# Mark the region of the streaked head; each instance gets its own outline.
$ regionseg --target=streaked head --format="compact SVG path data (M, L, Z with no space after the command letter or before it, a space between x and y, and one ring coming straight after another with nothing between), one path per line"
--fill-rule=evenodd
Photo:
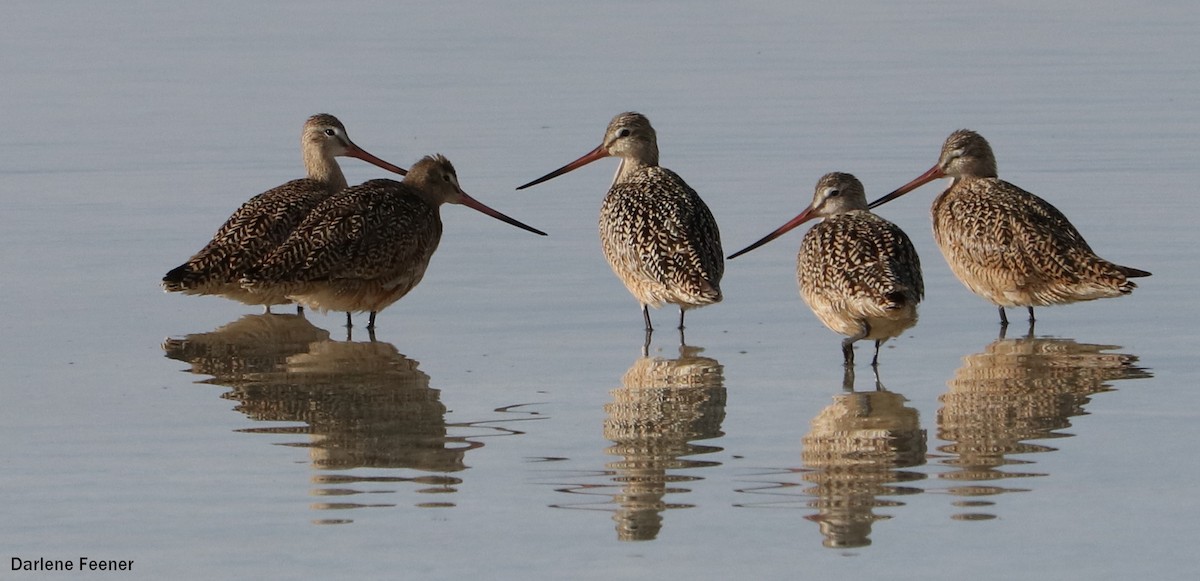
M991 178L997 176L995 159L989 144L982 136L971 130L961 129L952 133L943 144L938 161L932 168L903 186L869 204L868 209L875 208L899 197L933 180L948 177L956 179L965 178Z
M732 259L749 252L770 242L807 221L817 218L826 218L853 210L865 210L867 206L863 185L856 177L849 173L834 172L823 175L818 181L810 205L794 218L777 229L744 249L734 253L727 258Z
M867 210L867 203L865 191L861 182L852 174L840 172L831 172L821 177L816 185L812 201L809 208L814 218L824 218L844 213L853 210Z
M659 156L656 133L647 117L637 112L625 112L615 116L610 122L606 130L602 147L607 151L607 155L631 159L636 159L652 164L657 164Z
M976 178L997 177L997 170L995 158L989 143L979 134L973 131L965 129L960 129L949 136L944 143L939 157L938 166L944 176L955 178L965 177Z
M658 154L656 133L649 121L644 115L634 112L626 112L617 115L610 121L601 144L574 161L537 179L517 187L518 191L544 182L589 164L597 160L612 156L619 157L625 160L633 160L642 165L658 165Z
M306 158L311 155L330 160L335 157L354 157L403 176L408 172L365 151L352 142L343 124L335 116L323 113L311 116L306 122L302 134L302 145Z
M534 233L545 236L546 233L516 220L479 202L462 190L454 167L450 161L440 153L423 158L413 165L404 179L404 183L416 189L421 197L434 206L438 206L445 203L464 205L499 220Z

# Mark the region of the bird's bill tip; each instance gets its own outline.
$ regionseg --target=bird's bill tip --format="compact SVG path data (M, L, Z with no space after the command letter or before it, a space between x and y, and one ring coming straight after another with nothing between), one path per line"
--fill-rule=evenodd
M731 260L741 255L745 254L766 244L772 241L805 222L815 217L815 212L813 207L809 206L794 218L777 229L756 242L745 248L728 256L727 259Z
M945 174L939 165L934 165L933 167L910 182L904 185L892 192L868 204L868 209L873 209L901 196L933 180L945 177Z
M518 191L544 182L579 168L592 162L610 156L603 144L572 162L537 179L517 187Z
M496 219L525 230L543 236L547 236L547 233L527 225L500 212L482 203L463 192L459 202L464 205Z

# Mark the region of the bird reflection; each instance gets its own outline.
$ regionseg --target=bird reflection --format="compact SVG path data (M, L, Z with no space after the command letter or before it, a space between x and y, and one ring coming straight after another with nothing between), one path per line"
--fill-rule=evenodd
M679 358L670 359L644 356L638 359L622 377L620 388L612 390L613 401L605 406L604 436L614 443L605 453L623 458L605 465L614 473L613 480L621 484L621 491L613 497L619 508L614 517L619 540L650 540L656 538L662 526L662 512L669 508L686 508L692 505L664 502L665 494L688 492L678 484L701 479L697 476L677 473L681 470L719 465L718 463L689 459L690 456L719 452L721 448L692 443L722 436L721 426L725 413L726 394L722 366L714 359L698 355L703 349L681 345Z
M826 547L837 548L861 547L871 544L869 537L874 522L891 517L874 513L876 507L902 506L903 503L878 498L919 493L921 489L893 485L899 482L912 482L926 477L920 473L901 469L925 464L926 431L920 427L918 410L905 406L908 400L901 395L883 389L876 374L874 389L867 391L855 391L853 367L846 367L842 392L811 421L811 429L803 439L804 480L814 485L805 492L816 498L807 504L819 512L807 518L819 524Z
M193 373L213 375L207 382L233 388L221 397L238 402L235 409L253 420L264 422L290 422L294 425L257 427L239 431L248 433L306 434L307 440L285 444L309 448L311 465L320 471L313 479L315 496L346 497L380 490L364 490L385 483L411 482L420 486L419 493L452 493L462 480L450 474L464 470L464 452L483 445L471 438L449 434L439 390L429 387L430 377L417 368L419 363L402 355L388 342L333 341L298 315L249 315L214 331L164 343L168 357L190 362ZM313 505L319 510L391 505L327 501ZM403 476L350 469L415 470L423 475ZM520 432L484 426L480 423L468 426L512 434ZM428 502L418 506L453 506L447 502ZM351 522L344 519L326 519L318 523Z
M605 496L604 503L585 502L551 505L555 507L613 512L618 539L625 541L656 539L663 525L663 510L675 508L687 508L693 505L665 502L666 495L690 492L682 484L703 479L682 471L719 465L720 463L689 458L698 455L719 452L722 448L693 442L722 437L721 425L724 419L726 396L722 366L715 359L701 356L702 348L680 345L678 358L650 357L643 353L622 377L620 387L611 391L613 401L605 405L604 436L612 442L604 453L621 458L606 464L606 470L589 474L606 478L603 484L571 484L558 491L574 494ZM618 487L616 494L603 492Z
M318 469L341 470L363 467L410 468L430 472L455 472L463 469L463 447L449 447L444 416L446 408L440 401L440 391L429 387L430 377L418 369L418 363L399 353L393 345L385 342L344 342L327 340L312 343L307 352L291 355L279 371L257 375L250 381L232 386L233 390L221 397L239 402L235 409L258 421L306 422L312 463ZM295 428L266 428L245 430L258 433L297 433Z
M1005 339L1003 334L980 353L967 356L948 386L948 391L939 398L942 405L938 413L938 438L951 443L939 447L940 451L951 455L943 464L954 467L955 471L940 474L939 478L964 483L950 488L949 493L964 498L954 504L966 510L952 517L961 520L984 520L996 517L979 509L995 504L983 497L1028 490L994 484L971 484L1045 475L1022 468L1008 468L1031 464L1032 460L1016 459L1013 455L1055 451L1052 447L1030 441L1072 436L1061 431L1071 426L1070 418L1085 414L1084 407L1094 394L1111 390L1110 383L1117 380L1147 378L1152 374L1137 365L1138 356L1111 352L1120 346L1084 344L1065 338L1036 338L1031 335L1016 339Z
M312 342L328 340L330 333L313 325L301 315L283 314L246 315L211 332L191 334L182 339L169 338L161 345L167 357L190 364L192 374L213 376L206 383L229 385L243 381L248 375L276 371L291 355L307 351Z

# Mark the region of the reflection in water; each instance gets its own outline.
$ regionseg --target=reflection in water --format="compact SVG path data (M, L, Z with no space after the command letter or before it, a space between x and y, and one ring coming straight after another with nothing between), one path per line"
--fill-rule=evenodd
M688 457L722 451L720 447L701 445L692 442L720 437L725 413L726 394L722 367L715 359L700 356L701 348L680 346L680 357L672 359L644 356L638 359L622 377L620 388L612 390L613 401L605 406L604 436L612 442L605 453L622 458L608 463L604 474L621 489L611 499L617 506L614 517L618 539L630 541L655 539L662 527L664 509L691 508L689 504L665 502L666 495L689 492L680 484L703 479L680 471L720 465L716 462L696 460ZM562 490L570 493L595 494L597 489L611 486L577 485Z
M938 448L954 457L941 462L957 469L939 476L943 479L966 482L982 482L1044 475L1022 469L1006 470L1002 467L1029 464L1033 461L1010 458L1011 455L1053 451L1052 447L1034 444L1028 441L1072 436L1059 430L1070 427L1070 417L1086 414L1083 408L1093 394L1111 390L1108 384L1116 380L1152 377L1150 373L1136 365L1138 358L1133 355L1107 352L1120 347L1077 343L1072 339L1028 337L1008 340L1002 336L979 353L968 356L948 385L950 390L940 398L942 406L938 414L938 437L951 443ZM955 502L956 506L973 509L993 505L980 497L1024 490L994 485L965 484L950 488L950 494L971 499ZM961 520L978 520L994 518L990 513L969 511L953 516Z
M211 332L192 334L183 339L167 339L162 346L168 358L190 363L192 374L213 376L204 382L228 386L244 380L247 375L275 371L284 364L289 356L306 351L311 343L329 339L330 333L313 325L301 315L284 314L246 315Z
M826 407L812 420L810 431L803 439L804 480L814 484L806 493L815 497L807 506L818 509L818 514L806 517L819 523L825 546L837 548L859 547L871 544L869 537L874 522L891 517L873 513L876 506L903 506L900 502L881 500L877 497L920 493L920 489L891 485L897 482L911 482L925 478L924 474L900 469L925 464L926 431L920 427L917 409L906 406L907 399L898 394L884 390L877 380L872 391L854 391L854 368L846 367L843 392L835 396L833 403Z
M341 470L360 467L411 468L432 472L455 472L463 469L462 450L446 448L445 406L439 400L439 391L429 387L429 376L417 369L418 363L400 354L390 343L321 341L311 344L308 351L290 356L279 371L257 375L222 396L240 402L236 409L254 420L280 422L303 422L309 425L302 433L310 434L311 459L315 468ZM245 430L260 433L297 433L296 429L267 427Z
M605 406L604 436L614 443L605 452L623 459L606 465L617 473L614 480L622 484L622 492L613 498L619 506L615 518L619 540L648 540L655 539L662 525L662 511L667 508L684 508L692 505L664 503L666 493L687 492L685 488L667 485L698 480L697 476L667 473L668 471L719 465L714 462L691 460L685 457L721 451L719 447L696 445L693 441L722 437L721 425L725 415L726 394L722 366L714 359L699 356L700 348L680 346L680 357L673 359L642 357L623 375L621 387L610 392L615 400Z
M809 432L803 438L802 467L771 470L764 474L788 478L764 482L737 491L770 499L734 505L749 508L818 510L816 514L804 517L818 523L825 547L845 549L870 545L873 522L891 517L874 513L874 508L902 506L901 502L879 498L921 493L921 489L895 483L910 483L926 478L924 473L902 469L924 465L927 446L926 431L920 427L918 411L906 405L908 400L901 395L884 389L876 375L870 389L855 391L855 369L846 366L841 392L813 418ZM805 485L796 481L796 475L811 486L801 492L793 490Z
M430 377L418 369L418 363L402 355L389 342L336 342L298 315L248 315L215 331L164 343L168 357L191 362L193 372L215 376L207 381L233 388L221 397L239 402L236 409L253 420L268 422L298 422L304 425L262 427L241 430L248 433L307 434L307 441L290 444L309 448L313 467L323 471L312 478L319 487L312 494L327 497L345 497L369 492L359 489L385 483L409 482L418 484L422 493L452 493L462 480L449 474L465 470L464 453L481 445L479 436L448 436L448 427L494 430L498 435L520 432L476 424L447 425L439 391L429 386ZM364 468L409 469L430 474L408 477L346 472ZM318 509L337 509L392 505L326 501L313 506ZM453 506L448 502L426 502L418 506ZM344 519L327 519L320 523L350 522Z

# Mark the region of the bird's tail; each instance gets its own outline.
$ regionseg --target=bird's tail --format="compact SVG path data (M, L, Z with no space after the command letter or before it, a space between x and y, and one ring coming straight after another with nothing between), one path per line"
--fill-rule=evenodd
M168 292L186 292L190 290L194 290L202 286L208 282L207 278L204 274L193 269L191 263L186 263L173 269L166 273L162 280L162 287Z
M1122 274L1128 278L1148 277L1152 275L1150 272L1134 268L1122 266L1118 266L1118 268Z

